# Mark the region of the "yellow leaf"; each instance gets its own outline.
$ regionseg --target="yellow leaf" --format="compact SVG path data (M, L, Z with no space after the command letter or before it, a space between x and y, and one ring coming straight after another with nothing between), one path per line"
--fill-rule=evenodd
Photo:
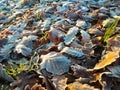
M110 52L109 52L106 54L104 59L100 60L101 61L97 64L95 64L97 65L93 68L97 70L100 69L101 69L107 66L108 65L109 65L116 61L116 57L117 59L119 57L119 53L118 52L114 52L112 51Z

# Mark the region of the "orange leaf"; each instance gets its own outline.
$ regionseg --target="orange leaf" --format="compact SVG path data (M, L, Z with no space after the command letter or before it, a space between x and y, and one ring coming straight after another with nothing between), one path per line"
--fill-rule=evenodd
M3 39L4 37L5 36L0 34L0 39Z
M101 69L107 66L108 65L109 65L116 61L116 57L117 59L119 57L119 53L118 52L114 52L112 51L110 52L109 52L106 54L104 59L100 60L101 61L97 64L95 64L97 65L93 68L97 70L100 69Z
M94 88L94 87L87 84L82 84L78 82L73 82L75 83L68 84L67 89L65 90L100 90L96 88Z

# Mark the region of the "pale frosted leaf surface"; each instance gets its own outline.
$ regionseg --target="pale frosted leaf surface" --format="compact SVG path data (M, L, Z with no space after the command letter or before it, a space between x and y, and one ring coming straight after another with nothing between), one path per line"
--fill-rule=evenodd
M111 73L113 77L120 78L120 65L116 66L112 66L108 67L108 68Z
M65 73L69 71L70 62L71 62L68 58L59 53L53 52L51 52L45 55L41 55L42 63L41 61L40 67L41 69L45 69L49 72L53 74L55 74L60 75Z
M81 52L83 51L77 48L67 47L66 47L62 49L61 53L64 53L69 55L73 57L75 57L79 59L83 59L85 56L83 52Z
M74 27L70 28L70 29L67 33L65 39L64 37L64 42L67 46L68 45L75 39L76 35L78 32L78 27Z
M81 33L83 43L84 42L88 42L90 40L90 36L86 31L82 30L80 31Z

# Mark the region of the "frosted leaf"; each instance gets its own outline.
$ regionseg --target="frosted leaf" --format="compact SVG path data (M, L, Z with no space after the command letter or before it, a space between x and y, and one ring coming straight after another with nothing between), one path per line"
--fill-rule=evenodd
M6 81L11 82L15 81L14 80L14 79L7 74L3 69L3 67L1 63L0 65L0 78L1 78Z
M68 58L59 53L53 52L51 52L45 55L41 55L42 62L41 62L40 66L41 70L44 69L45 69L49 72L53 74L55 74L60 75L65 73L69 71L70 61Z
M15 50L16 51L18 52L16 53L20 53L23 54L25 56L31 55L33 47L33 45L32 41L37 39L37 37L32 35L31 35L27 37L23 37L21 41L20 39L20 42L16 45Z
M87 33L93 34L98 36L102 36L103 34L104 33L100 30L96 28L91 28L87 30L89 32Z
M58 27L64 25L72 24L73 23L70 19L66 19L62 18L60 20L56 21L53 25L53 27Z
M76 22L76 26L77 26L83 29L89 28L91 26L90 23L86 23L85 21L81 20L77 20Z
M22 40L17 44L21 44L24 45L28 47L31 47L32 49L32 39L29 35L29 37L23 37Z
M43 26L42 30L47 30L50 26L51 22L51 18L46 19L43 23L42 28Z
M2 49L1 47L0 53L0 57L1 56L5 58L9 58L9 54L11 53L14 46L14 44L6 44L8 45L4 45Z
M78 32L78 27L74 27L70 28L70 29L67 33L65 39L64 37L64 42L67 46L68 45L74 40L76 36L75 36Z
M13 43L18 39L19 39L21 35L19 34L21 33L17 33L13 35L9 35L8 37L9 39L8 43Z
M38 37L39 36L30 35L29 34L28 39L32 41L37 39Z
M67 47L63 48L64 49L60 52L63 53L64 53L76 58L81 59L83 59L85 57L83 52L82 51L82 50L75 48L70 47Z
M110 70L113 77L120 78L120 65L116 66L113 66L107 68Z
M82 30L80 31L81 33L83 43L84 42L88 42L90 40L90 36L86 31Z
M65 46L63 42L62 42L58 44L58 50L62 50Z
M22 55L27 56L31 54L32 53L32 49L25 46L21 44L20 44L16 46L15 51L17 51L17 53L21 53Z

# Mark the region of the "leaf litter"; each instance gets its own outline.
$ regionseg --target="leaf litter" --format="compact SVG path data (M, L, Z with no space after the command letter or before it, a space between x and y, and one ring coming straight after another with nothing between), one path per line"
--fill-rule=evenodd
M119 84L120 80L120 33L120 2L117 0L63 0L1 0L0 3L0 89L3 90L120 90Z

